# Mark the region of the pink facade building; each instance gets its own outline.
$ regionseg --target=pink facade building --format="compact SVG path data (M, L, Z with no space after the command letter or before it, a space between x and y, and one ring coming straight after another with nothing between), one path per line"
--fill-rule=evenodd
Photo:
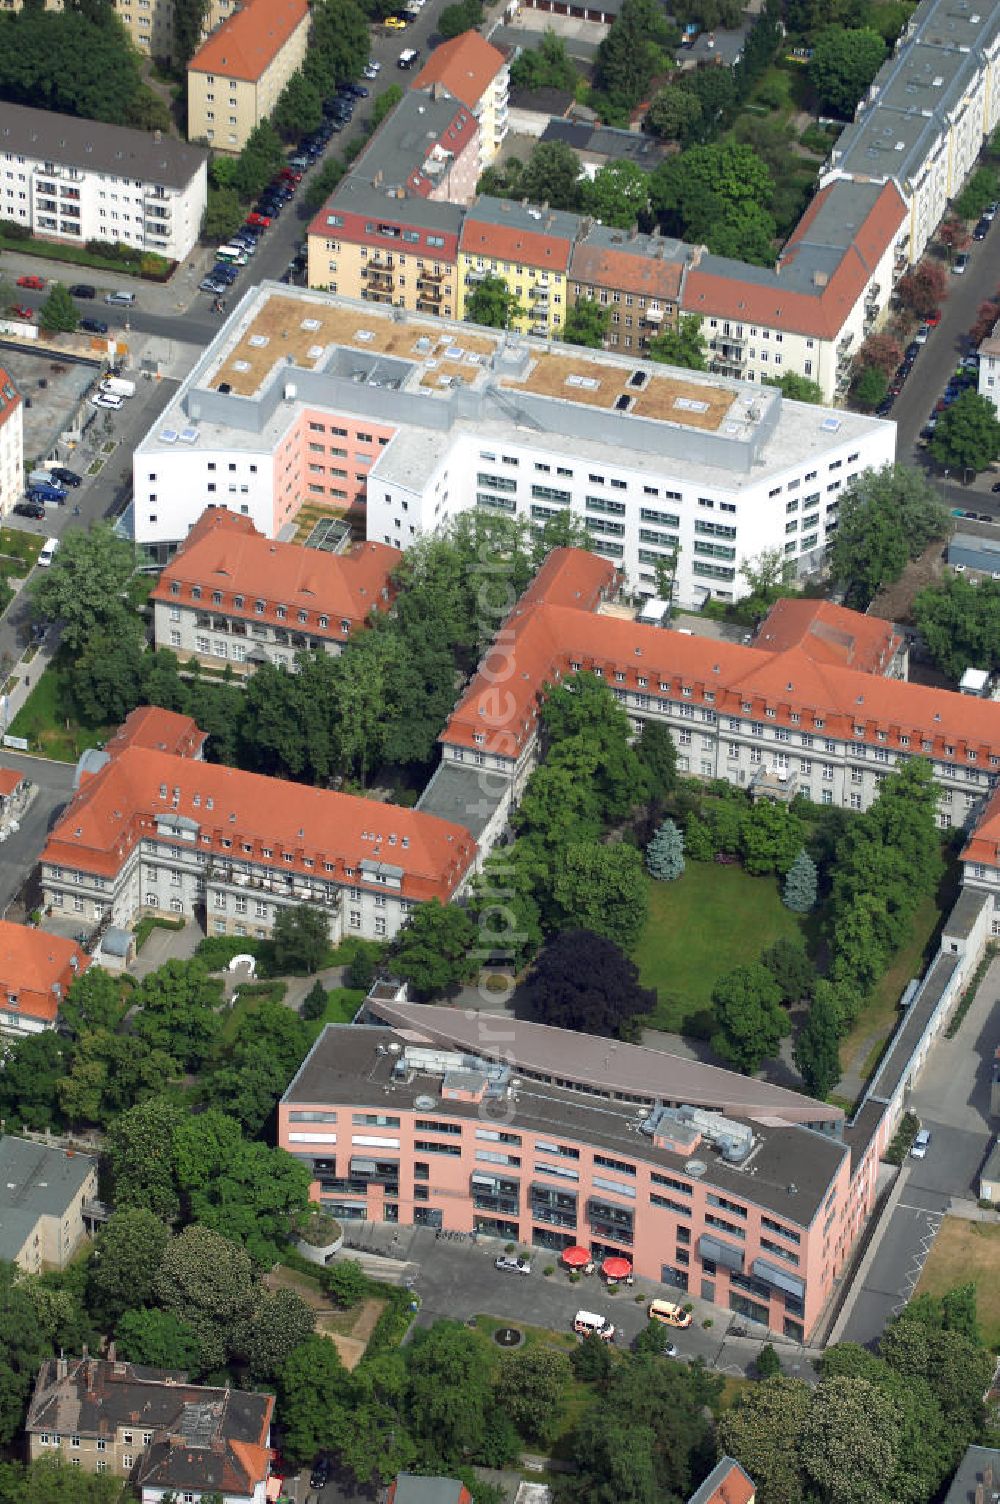
M873 1187L854 1176L842 1111L788 1090L656 1051L544 1026L440 1007L408 1005L390 984L374 990L366 1009L375 1026L327 1027L279 1105L279 1144L312 1167L313 1198L337 1216L480 1232L555 1251L582 1243L597 1257L620 1253L631 1259L636 1274L735 1310L792 1339L805 1340L816 1327L872 1204Z

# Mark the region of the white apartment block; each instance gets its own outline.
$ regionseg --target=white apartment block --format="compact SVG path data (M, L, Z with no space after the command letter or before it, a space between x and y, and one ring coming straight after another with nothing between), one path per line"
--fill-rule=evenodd
M1000 10L994 5L973 4L968 0L924 0L914 12L893 56L881 67L852 124L845 129L831 153L822 184L840 178L896 184L908 205L907 260L916 263L973 166L984 141L1000 122Z
M894 287L905 264L906 204L895 185L836 180L818 191L787 243L774 269L753 267L734 259L694 252L682 280L681 312L700 317L712 371L759 384L791 372L817 382L827 403L843 396L849 383L851 362L864 339L884 323Z
M1000 409L1000 325L996 325L990 335L979 346L978 390L979 394L988 398L999 411Z
M37 237L82 245L91 240L117 242L176 261L183 260L197 242L207 201L207 151L160 135L0 102L0 218L25 226Z
M0 517L9 515L13 506L23 493L24 480L23 435L23 407L21 398L8 373L0 367Z
M777 548L800 577L817 571L837 515L839 494L851 478L895 457L895 425L877 419L786 401L776 389L522 337L315 292L266 284L249 291L134 455L133 537L164 562L210 503L253 517L257 529L273 538L304 502L325 491L334 501L349 474L355 505L366 507L368 539L400 548L473 506L522 518L538 527L566 509L586 522L598 551L617 565L635 594L655 594L657 565L678 557L675 592L681 604L699 605L710 595L732 600L747 592L741 565Z

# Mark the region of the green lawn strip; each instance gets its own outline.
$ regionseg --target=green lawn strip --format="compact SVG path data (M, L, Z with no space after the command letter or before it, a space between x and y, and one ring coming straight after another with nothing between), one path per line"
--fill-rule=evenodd
M338 1024L351 1022L364 1000L365 992L361 989L354 989L347 987L338 987L329 991L326 1011L319 1025L330 1023Z
M941 1295L967 1281L975 1281L977 1312L984 1340L994 1350L1000 1348L1000 1280L996 1277L1000 1264L1000 1224L969 1222L957 1217L945 1217L937 1234L923 1269L915 1294Z
M649 880L649 912L645 928L633 953L643 985L657 989L658 1005L645 1021L648 1026L674 1032L706 1033L706 1019L697 1017L711 1008L711 995L716 980L736 966L756 960L762 951L781 937L805 939L806 930L801 918L784 907L775 877L750 877L737 865L690 862L681 878L671 884Z
M28 739L30 752L56 760L76 762L83 751L103 744L116 729L110 726L83 727L70 709L63 673L54 662L43 671L25 703L20 709L7 729L9 734Z
M173 267L161 257L166 275L154 275L149 271L144 272L141 267L144 253L118 258L96 254L87 250L85 246L38 240L30 236L24 237L0 234L0 248L32 256L88 267L113 274L134 276L161 283L166 282Z
M28 567L33 566L41 550L43 538L14 528L0 527L0 565L6 569L8 559L24 563Z

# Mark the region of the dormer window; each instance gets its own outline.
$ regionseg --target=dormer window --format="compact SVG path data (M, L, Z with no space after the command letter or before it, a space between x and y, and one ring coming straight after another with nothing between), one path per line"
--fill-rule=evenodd
M347 619L341 619L340 626L341 632L346 635L350 632L350 621Z
M180 585L178 581L171 581L170 591L173 596L178 596L180 593Z
M191 597L195 600L200 600L202 596L201 586L194 585L191 589Z
M329 624L329 618L325 615L321 615L318 619L318 624L321 629L327 628Z
M297 619L300 624L305 624L308 620L308 612L304 610L299 610L297 614Z
M265 600L259 599L255 601L255 613L259 615L264 614L266 607Z
M222 606L222 595L221 591L213 591L212 600L213 605L218 606Z

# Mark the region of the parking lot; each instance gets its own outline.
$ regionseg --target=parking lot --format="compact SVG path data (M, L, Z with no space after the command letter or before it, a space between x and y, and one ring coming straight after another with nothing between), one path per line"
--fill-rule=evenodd
M0 363L9 373L23 398L24 454L26 462L47 455L62 434L73 426L74 417L100 370L100 361L56 358L50 352L36 352L24 346L4 342L0 354Z

